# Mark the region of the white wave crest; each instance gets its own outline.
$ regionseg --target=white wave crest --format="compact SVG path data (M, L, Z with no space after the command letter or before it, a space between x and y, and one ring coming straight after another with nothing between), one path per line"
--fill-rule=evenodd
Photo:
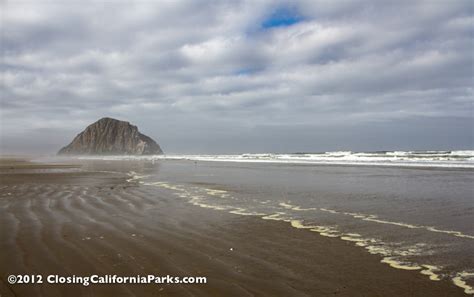
M80 159L126 160L183 160L200 161L235 162L274 163L301 164L346 165L387 166L430 167L467 168L474 168L474 150L462 150L457 151L395 151L373 152L355 152L347 151L315 153L277 154L270 153L230 155L161 155L139 156L94 156L80 157Z

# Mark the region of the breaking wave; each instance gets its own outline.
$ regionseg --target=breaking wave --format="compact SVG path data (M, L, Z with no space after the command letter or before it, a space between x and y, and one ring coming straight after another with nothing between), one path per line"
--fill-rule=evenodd
M304 164L351 165L382 166L434 167L463 168L474 168L474 150L459 150L457 151L394 151L362 152L340 151L334 152L312 153L276 154L271 153L255 154L221 155L171 155L129 156L93 156L81 157L81 159L129 160L180 160L203 161L238 162L271 163Z

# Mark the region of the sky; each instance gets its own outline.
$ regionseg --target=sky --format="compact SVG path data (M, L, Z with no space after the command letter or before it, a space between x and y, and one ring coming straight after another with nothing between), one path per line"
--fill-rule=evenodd
M474 1L464 1L378 1L348 0L254 1L250 0L214 1L93 1L84 0L43 1L0 0L1 64L0 154L53 154L69 142L88 125L105 116L129 121L158 142L166 153L182 153L315 152L341 150L363 151L386 150L441 150L474 149L473 69L474 65Z

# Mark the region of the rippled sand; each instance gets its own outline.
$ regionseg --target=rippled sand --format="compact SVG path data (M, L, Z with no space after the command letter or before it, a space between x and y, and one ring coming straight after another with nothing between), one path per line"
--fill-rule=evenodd
M36 172L7 169L0 176L0 296L335 296L465 296L460 289L445 281L432 282L415 271L398 271L380 263L380 257L368 254L349 243L293 228L287 223L242 216L196 207L150 187L143 186L133 181L127 181L127 175L93 172ZM206 276L209 283L198 285L93 285L86 287L79 285L10 285L5 281L9 274L54 274L65 275L117 274L122 276L143 275Z

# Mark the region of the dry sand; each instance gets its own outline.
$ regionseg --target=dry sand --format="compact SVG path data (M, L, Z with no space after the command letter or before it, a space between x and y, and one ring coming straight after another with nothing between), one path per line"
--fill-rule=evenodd
M396 296L465 296L461 290L447 281L431 281L417 272L396 270L380 263L381 259L338 239L322 237L312 232L291 228L288 223L267 221L252 217L246 217L195 207L173 197L159 196L145 186L126 182L125 176L104 173L58 172L30 172L24 168L39 169L41 165L2 160L4 166L0 178L0 296ZM207 284L191 285L91 285L87 287L79 285L9 285L6 280L9 274L73 275L114 274L125 276L142 275L207 276ZM42 168L54 168L50 163Z

